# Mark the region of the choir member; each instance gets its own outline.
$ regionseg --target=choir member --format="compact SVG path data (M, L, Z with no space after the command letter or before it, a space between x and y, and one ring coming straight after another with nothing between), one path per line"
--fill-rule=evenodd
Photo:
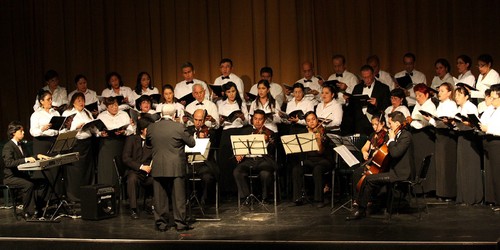
M302 83L306 87L310 89L305 95L304 98L312 102L315 107L317 105L320 98L319 94L321 90L320 79L314 75L314 68L312 62L304 62L302 65L302 73L303 77L295 82ZM293 89L291 90L285 89L285 92L288 103L292 100L293 96Z
M366 64L372 67L374 71L375 79L387 85L391 91L395 88L395 84L393 79L391 75L387 72L380 69L380 60L378 56L376 55L371 55L373 56L369 56L366 60Z
M330 169L333 164L332 158L332 154L330 154L330 146L325 135L324 127L319 124L319 120L315 113L311 111L305 114L305 118L307 126L307 132L314 134L316 140L312 142L318 144L318 151L305 152L304 155L298 157L302 160L293 162L292 169L293 195L293 200L296 205L302 205L304 201L301 196L302 192L304 189L304 172L312 173L314 185L314 202L318 203L317 207L324 207L325 204L323 198L323 189L325 186L324 173Z
M184 116L184 108L183 104L180 103L175 100L174 95L175 90L174 89L170 84L165 84L162 89L163 97L162 95L163 101L163 102L157 105L156 108L156 112L161 112L162 107L166 104L173 104L176 110L176 121L179 122L183 122L181 118L182 117ZM191 94L192 90L190 88L189 94ZM175 88L176 90L177 88L177 84Z
M283 89L281 85L272 81L273 77L273 71L271 67L262 67L260 70L260 79L262 80L266 80L270 82L270 88L271 94L275 100L276 100L279 107L283 107L282 106L285 100ZM251 94L258 96L258 92L257 88L258 84L256 82L251 88L249 92Z
M205 99L209 100L210 93L206 83L203 81L196 79L195 76L196 70L191 62L186 62L181 65L182 76L184 79L183 81L179 82L175 85L174 93L175 97L181 105L185 106L189 104L182 98L187 95L191 95L192 91L192 86L196 83L201 84L205 90ZM182 117L178 113L178 117ZM161 109L156 109L161 112Z
M304 98L305 94L304 84L298 82L293 85L293 93L294 97L288 102L286 110L286 114L289 115L288 120L291 124L306 125L305 118L300 118L297 116L290 116L291 113L295 111L301 110L304 114L310 111L314 111L314 103L309 100Z
M219 68L221 75L215 79L214 84L216 86L221 86L230 81L236 84L239 94L243 101L244 99L244 94L245 89L243 81L238 76L233 73L232 74L233 67L233 63L231 59L227 58L223 58L220 62L219 64ZM218 96L222 94L220 93L214 93L214 95Z
M488 54L483 54L478 57L477 62L477 66L479 70L479 75L475 87L479 92L479 96L484 96L484 92L491 86L500 82L500 77L497 71L492 68L493 64L493 58ZM480 100L484 99L484 97L481 97Z
M483 113L481 120L481 130L486 133L485 139L483 140L485 163L484 169L485 173L485 202L495 205L493 207L493 211L500 211L500 136L500 84L495 84L491 86L492 107Z
M72 95L68 110L64 111L63 116L69 116L75 114L71 123L70 130L79 130L76 136L76 142L72 151L80 153L78 161L69 164L69 166L65 167L66 180L65 184L67 197L70 202L80 202L81 195L80 191L80 187L92 184L94 179L94 151L92 147L92 133L98 132L91 129L81 130L85 124L93 120L92 114L89 110L85 109L85 95L81 92L77 92Z
M266 114L266 120L264 125L269 129L276 133L278 130L276 124L281 122L281 117L280 119L279 112L281 111L279 106L277 106L277 103L270 93L270 85L269 81L265 80L260 80L258 84L258 97L251 103L249 111L249 115L252 116L255 110L259 109L264 111Z
M52 105L55 109L62 107L60 108L64 109L64 106L68 104L67 93L66 88L59 86L60 80L59 75L56 71L52 70L48 70L44 75L44 79L46 86L44 86L41 90L45 91L49 91L51 93L53 101L52 100ZM33 107L33 108L35 112L40 106L40 105L37 99Z
M424 83L421 83L414 86L413 89L415 96L417 102L412 112L411 132L412 132L414 156L414 164L417 169L415 173L420 173L421 162L427 155L435 153L435 132L431 125L419 111L422 110L436 116L436 107L430 97L430 93L431 89ZM434 161L431 161L426 181L423 182L423 187L427 193L436 189L435 176L436 173Z
M151 96L149 95L159 94L158 88L154 87L150 74L146 72L140 72L137 77L136 84L134 91L132 93L131 103L135 106L135 101L140 97L143 95ZM136 107L135 108L139 110L139 109L140 108Z
M195 99L194 101L187 105L185 111L192 115L196 109L203 109L207 110L207 114L205 123L208 127L218 129L220 120L218 110L216 104L206 99L205 98L205 90L201 84L195 83L192 90L192 94ZM187 124L192 126L192 120ZM185 116L184 124L188 121Z
M92 113L93 117L97 116L99 112L99 100L95 91L88 89L87 84L87 77L83 75L79 74L80 75L75 76L74 82L75 80L76 89L70 93L68 95L68 100L71 100L73 95L76 93L83 93L85 98L85 105L96 104L96 109L92 110L88 110ZM69 109L74 108L70 105Z
M319 119L323 121L322 124L326 129L326 131L330 132L334 132L339 130L342 121L343 113L342 105L338 101L338 94L336 86L323 85L321 94L322 102L317 105L316 109L316 113Z
M438 58L440 59L437 59L434 65L435 65L435 70L436 74L433 79L431 84L431 88L438 89L441 84L446 82L449 83L454 83L453 78L450 73L449 73L451 69L450 64L447 60L443 58Z
M446 82L440 85L438 94L439 104L436 110L436 116L443 119L440 121L436 121L433 117L423 116L436 128L435 143L435 153L436 181L436 196L440 199L448 201L456 197L457 187L456 177L457 155L457 137L455 131L450 129L451 122L457 113L457 105L453 99L453 84Z
M457 150L456 181L457 190L456 203L467 205L477 204L481 202L483 198L483 190L481 170L482 147L480 138L473 129L459 129L458 133ZM463 85L456 88L455 93L455 100L458 106L458 111L462 116L473 115L478 116L478 109L470 100L470 89L469 85ZM450 179L452 176L448 176Z
M411 115L409 110L407 106L405 105L406 101L406 98L404 90L400 88L395 88L390 92L391 98L391 106L387 107L385 110L385 118L386 122L388 119L388 115L393 112L398 111L402 113L409 120L411 119Z
M416 56L412 53L406 53L403 57L404 70L399 72L394 75L396 79L407 75L411 77L413 85L420 83L427 84L426 76L421 72L415 69L416 60ZM405 91L407 98L408 107L411 111L416 104L416 100L415 93L413 88ZM398 87L400 86L395 86Z
M132 91L129 87L125 86L120 75L116 72L111 72L106 75L106 88L102 92L101 97L110 97L123 96L123 102L119 104L119 110L126 110L135 105ZM106 107L106 105L102 104L100 109L104 110Z
M329 76L328 80L338 80L337 87L340 91L338 92L345 92L351 95L355 85L359 83L357 76L347 70L346 65L346 60L343 55L337 54L332 57L332 63L334 72L335 73ZM344 103L344 98L339 99L342 104Z
M134 134L135 130L135 125L126 112L119 110L119 106L115 97L110 97L103 100L107 110L99 114L98 118L103 122L107 129L99 132L100 140L99 152L97 169L98 177L98 184L114 185L117 184L118 177L115 171L113 161L114 157L121 157L126 136Z
M457 78L454 78L455 84L455 85L460 82L464 83L472 87L474 87L476 83L476 79L474 75L472 73L470 69L472 65L472 60L469 56L465 55L461 55L457 57L456 63L457 70L459 74Z

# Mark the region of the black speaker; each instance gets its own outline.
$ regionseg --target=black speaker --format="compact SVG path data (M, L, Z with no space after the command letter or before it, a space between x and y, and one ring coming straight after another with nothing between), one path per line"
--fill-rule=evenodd
M99 220L107 218L115 217L117 214L117 202L115 188L112 186L100 184L94 184L96 185L82 186L81 189L81 213L82 219L89 220Z

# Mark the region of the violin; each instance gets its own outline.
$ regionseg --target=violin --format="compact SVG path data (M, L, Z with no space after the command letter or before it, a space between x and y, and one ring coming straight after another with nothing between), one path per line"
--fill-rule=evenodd
M252 134L262 134L266 135L264 136L266 143L273 142L272 140L272 136L274 132L273 131L269 129L264 126L260 127L262 128L255 128L252 132Z
M203 125L200 129L196 129L195 134L197 139L198 138L208 138L209 136L209 127L205 125Z

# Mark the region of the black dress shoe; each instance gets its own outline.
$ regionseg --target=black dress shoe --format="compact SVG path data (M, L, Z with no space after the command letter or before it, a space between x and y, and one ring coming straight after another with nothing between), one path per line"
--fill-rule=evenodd
M364 209L360 209L356 211L351 215L347 217L346 216L346 220L350 221L351 220L356 220L361 219L365 217L366 217L366 213Z
M168 230L169 228L167 224L155 224L155 229L160 232L164 232Z
M177 226L176 229L178 232L186 231L194 229L194 228L188 225L184 225L180 226Z
M130 211L130 215L132 219L139 219L139 217L138 213L136 209L131 209Z
M302 199L298 199L294 201L294 202L296 206L300 206L304 204L304 201Z
M27 221L32 220L37 220L38 218L37 219L37 214L32 214L28 212L27 212L23 214L23 218Z

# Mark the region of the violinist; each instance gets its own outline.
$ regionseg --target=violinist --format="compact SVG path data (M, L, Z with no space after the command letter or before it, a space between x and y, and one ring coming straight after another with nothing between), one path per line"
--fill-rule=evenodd
M397 181L409 179L413 167L412 154L412 135L404 127L406 117L401 112L397 111L389 114L389 125L390 129L388 133L389 140L385 143L387 144L390 158L388 172L371 175L366 176L365 180L362 185L358 197L359 207L351 216L346 217L346 220L354 220L364 218L366 215L366 211L369 199L375 191L385 185Z
M213 185L217 175L218 178L219 169L214 159L214 154L210 152L207 159L201 164L195 164L194 169L195 173L200 176L202 181L203 193L201 199L201 204L205 204L208 197L208 187ZM214 135L212 130L204 124L207 113L204 109L196 109L193 114L193 125L187 127L188 133L194 136L194 138L209 138L212 143L215 136ZM188 170L188 176L192 176L193 173L190 171L194 170L190 168Z
M248 195L250 195L249 187L245 177L249 176L250 166L252 169L253 173L259 173L262 186L262 203L269 203L268 197L273 178L273 174L277 167L276 162L274 157L275 153L275 143L274 132L266 127L264 124L266 119L264 111L258 109L253 112L252 120L253 126L245 127L245 134L264 134L267 145L267 154L254 156L253 157L242 155L235 155L235 159L237 163L236 167L233 171L233 175L237 185L238 191L243 203L247 200Z
M323 189L325 186L324 174L333 164L333 155L331 154L332 150L328 150L330 146L326 137L324 127L319 123L317 115L313 112L308 112L304 115L307 126L307 131L310 133L314 133L319 150L305 153L305 157L301 157L302 160L293 161L292 170L293 192L293 199L296 205L302 205L304 202L301 196L304 184L304 180L303 176L305 172L313 173L314 187L314 202L318 203L316 207L323 207L325 206L323 194Z

